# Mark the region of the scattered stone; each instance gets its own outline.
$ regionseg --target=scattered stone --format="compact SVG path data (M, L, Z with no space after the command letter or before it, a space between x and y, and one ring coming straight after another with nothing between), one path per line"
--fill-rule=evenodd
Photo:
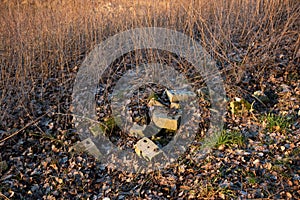
M144 137L136 143L135 147L135 151L137 154L137 155L141 156L146 159L150 161L156 156L160 154L162 152L156 144L148 138L146 137Z
M227 179L221 183L220 184L219 186L222 188L229 188L234 185L233 184L233 183L229 181Z
M146 127L143 132L143 133L145 136L146 137L151 137L155 135L160 132L161 128L157 127L153 122L150 122L150 124L146 126Z
M272 164L270 162L266 162L268 163L265 163L264 167L269 170L272 168Z
M166 90L166 93L170 101L170 102L174 102L185 101L191 98L197 97L196 96L196 94L190 91L184 90Z
M146 125L141 126L137 124L134 124L129 131L130 136L133 136L139 138L145 137L144 132L144 131L146 127Z
M286 193L287 198L292 198L293 197L291 193L287 192Z
M262 91L258 90L259 91L256 91L252 94L264 103L266 103L270 102L270 100L267 95L265 95Z
M74 150L80 152L86 151L88 153L92 155L96 158L100 160L103 155L101 153L97 147L91 139L92 138L88 138L80 142L77 142L73 147Z
M151 137L155 135L160 132L161 128L158 127L152 122L151 121L149 125L145 125L141 126L137 124L134 124L129 131L129 135L135 137L139 138L146 137Z
M242 196L247 196L248 193L242 190L240 192Z
M153 113L152 114L152 119L155 125L161 128L163 128L171 130L177 130L180 123L181 116L177 114L178 115L170 115L167 110L161 109L154 109Z
M261 152L259 152L258 155L259 156L261 157L265 155Z
M253 163L256 167L257 166L260 164L260 160L258 159L257 159L253 161Z
M296 174L293 174L293 180L298 180L299 182L300 179L300 175Z
M148 103L149 108L150 107L153 106L157 106L164 107L164 105L160 102L157 100L154 99L156 98L151 98Z

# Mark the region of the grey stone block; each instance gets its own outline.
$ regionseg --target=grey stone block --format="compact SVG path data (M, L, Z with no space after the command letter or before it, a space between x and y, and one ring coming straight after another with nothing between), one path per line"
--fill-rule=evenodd
M150 137L157 134L157 133L162 129L158 127L152 122L148 125L141 126L137 124L134 124L129 131L129 135L132 136L139 138L146 137Z
M145 137L151 137L155 135L160 132L161 128L156 126L153 122L150 122L150 124L146 126L145 130L143 132Z
M80 152L81 152L85 151L91 155L92 155L98 159L101 159L103 156L97 147L94 143L91 138L88 138L84 140L76 143L73 147L74 150Z
M133 136L138 138L145 137L144 132L144 131L146 127L146 125L142 126L141 126L137 124L132 124L134 125L130 128L129 133L130 136Z
M135 147L135 151L137 154L138 155L146 159L147 160L151 161L153 158L161 153L163 153L162 152L156 144L148 138L146 137L144 137L136 143Z
M182 115L169 115L168 111L164 109L155 108L152 114L152 119L155 125L161 128L163 128L171 130L177 130L180 122L181 116Z
M170 102L174 102L185 101L191 98L197 97L196 96L196 94L194 92L185 90L166 90L166 93L170 101Z

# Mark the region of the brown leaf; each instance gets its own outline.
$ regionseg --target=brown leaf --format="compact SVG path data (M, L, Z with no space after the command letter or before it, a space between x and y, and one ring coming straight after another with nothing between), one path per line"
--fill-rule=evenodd
M180 186L180 190L190 190L191 187L185 185L181 185L183 186Z

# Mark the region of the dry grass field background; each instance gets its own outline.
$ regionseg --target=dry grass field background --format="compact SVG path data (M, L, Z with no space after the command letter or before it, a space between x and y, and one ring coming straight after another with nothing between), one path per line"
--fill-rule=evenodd
M296 0L227 0L206 1L202 0L153 0L148 1L118 0L114 1L102 0L55 0L51 1L29 0L2 0L0 6L0 160L8 163L8 169L0 170L0 198L25 199L39 198L52 199L65 197L69 198L100 199L106 196L118 199L126 198L147 199L168 199L239 198L300 198L299 177L299 162L295 161L297 152L299 153L299 135L300 69L300 2ZM26 178L27 170L48 157L44 151L54 151L54 157L59 159L69 154L56 152L66 150L75 140L75 133L67 133L73 126L71 122L70 110L72 87L78 70L85 57L99 43L119 32L140 27L163 27L182 32L197 40L215 60L222 75L229 101L235 97L244 97L258 90L276 93L283 83L291 88L291 94L287 96L280 96L283 100L262 106L261 113L256 113L256 117L240 116L241 120L233 119L236 123L244 123L248 120L256 121L260 114L275 110L276 114L285 114L293 116L294 121L290 127L292 136L298 141L292 141L295 147L291 149L295 160L289 161L285 176L275 169L278 185L268 186L272 179L258 181L256 169L249 174L234 175L222 174L219 178L199 175L200 179L191 183L186 180L178 178L187 171L196 166L185 163L183 168L179 166L175 174L163 179L159 173L134 177L125 174L112 172L103 172L111 181L94 176L92 180L83 175L85 181L78 185L72 179L70 187L64 177L63 166L55 170L56 161L49 162L48 166L52 166L53 174L47 175L46 164L41 166L43 176L39 182L33 174ZM238 188L224 186L222 181L227 177L236 178L241 182L249 181ZM21 156L34 153L29 146L40 142L43 150L36 150L42 154L26 158ZM94 164L89 164L87 154L84 158L84 169L90 167L102 171ZM23 163L33 162L32 166L17 166L19 161ZM125 181L127 179L139 186L134 186ZM52 129L49 134L42 126ZM82 169L74 167L79 175ZM50 141L50 147L42 143ZM158 192L150 191L154 186ZM185 174L186 179L194 179ZM269 157L265 163L271 162ZM130 189L124 189L124 184ZM159 180L166 180L162 184ZM231 171L231 167L225 168ZM133 190L139 190L136 194Z
M230 76L226 76L228 84L238 82L245 71L254 70L259 73L254 74L257 80L262 77L267 68L276 68L275 60L283 54L288 60L297 56L300 43L299 38L299 1L215 1L208 3L200 0L196 1L116 1L111 3L107 1L3 1L0 6L1 12L1 84L1 122L21 106L21 110L35 117L34 110L23 104L28 104L30 100L43 101L43 95L44 85L50 82L55 82L60 85L67 87L73 72L77 70L85 56L99 43L109 37L121 31L139 27L164 27L180 31L199 40L202 44L221 66L226 65L224 70L230 71Z

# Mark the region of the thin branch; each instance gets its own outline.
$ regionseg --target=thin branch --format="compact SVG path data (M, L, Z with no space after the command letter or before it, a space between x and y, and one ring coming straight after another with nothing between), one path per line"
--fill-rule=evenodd
M43 117L49 113L51 112L49 111L47 112L34 120L35 121L32 121L17 131L5 138L0 141L0 143L1 143L13 137L18 134L22 131L26 129L28 127L36 123L37 122Z
M10 200L10 199L0 192L0 198L3 198L5 200Z

